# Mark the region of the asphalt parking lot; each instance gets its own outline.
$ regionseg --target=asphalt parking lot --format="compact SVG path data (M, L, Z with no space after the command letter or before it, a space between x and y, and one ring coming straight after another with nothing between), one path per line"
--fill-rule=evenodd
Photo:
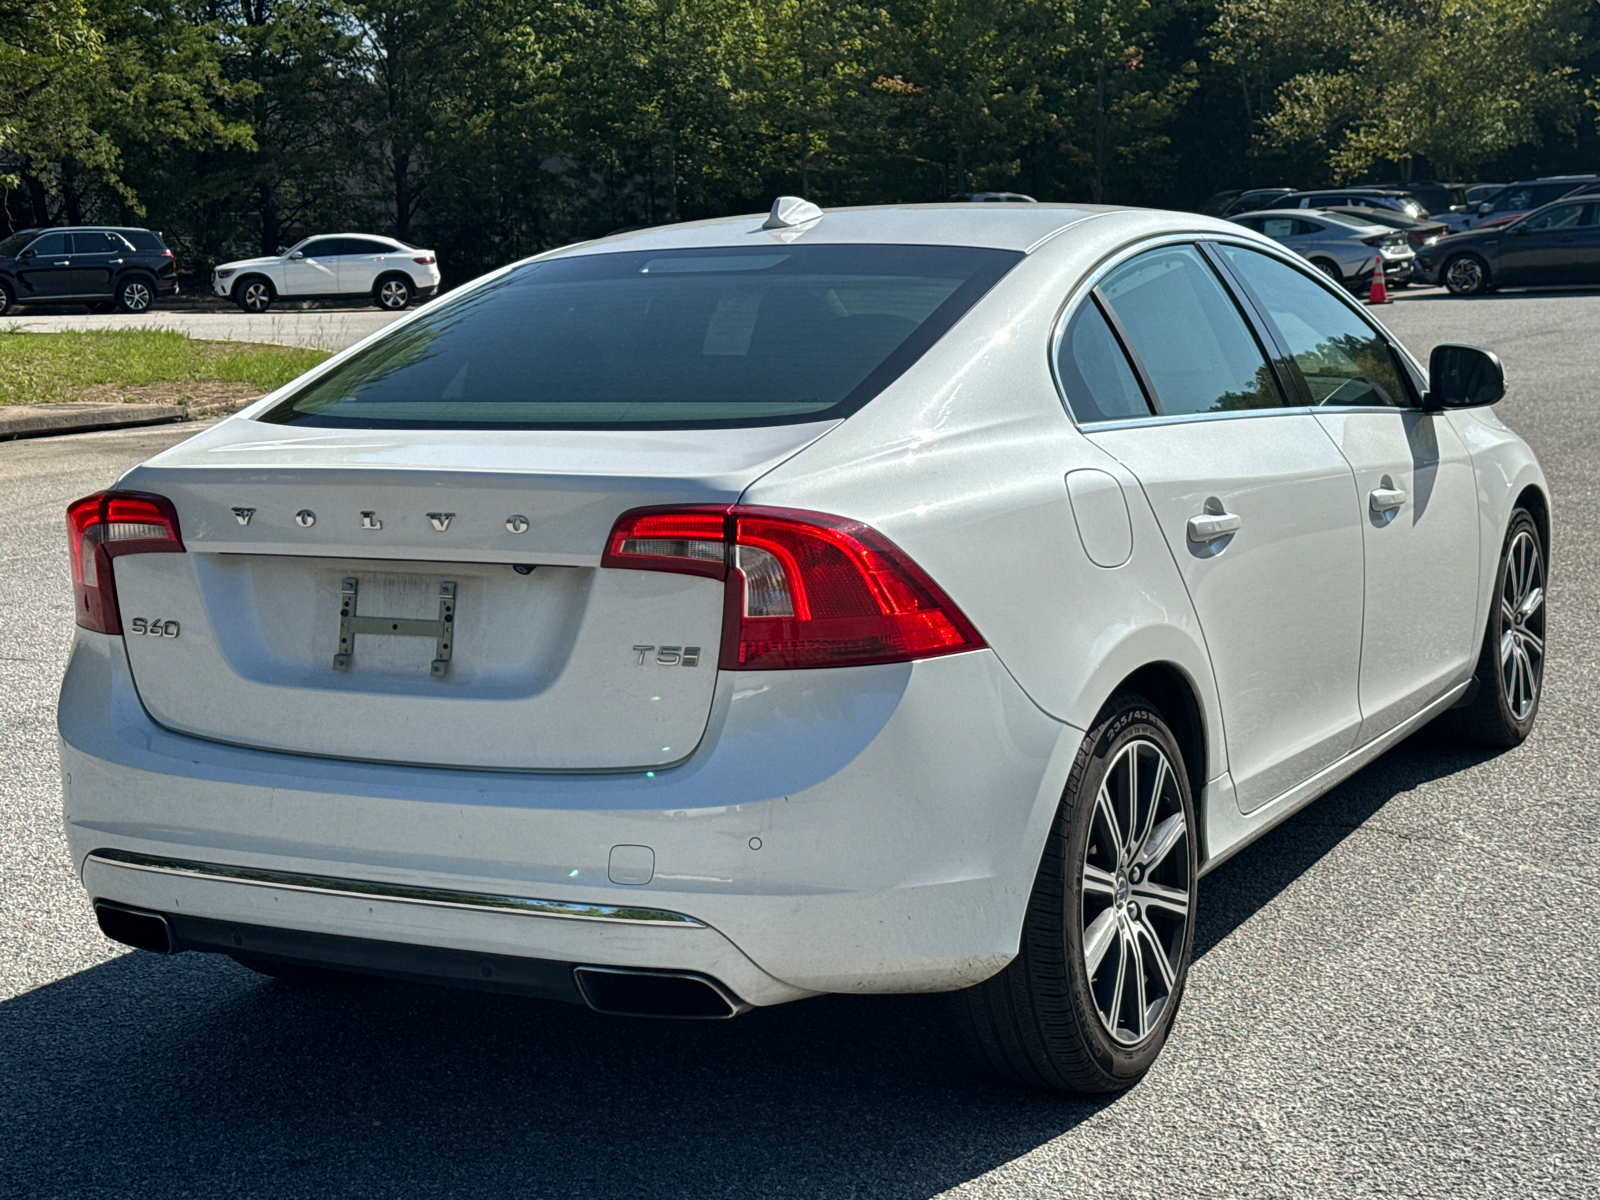
M98 934L60 834L53 703L73 624L62 522L63 506L191 430L170 427L0 444L0 614L0 1183L0 1196L547 1197L1163 1197L1592 1197L1600 1193L1600 765L1596 618L1600 605L1600 293L1493 296L1470 301L1410 290L1379 314L1421 356L1437 341L1469 341L1500 352L1512 385L1499 413L1540 453L1556 499L1547 689L1539 725L1527 744L1499 755L1453 751L1422 734L1391 752L1202 881L1195 965L1171 1042L1147 1080L1123 1096L1089 1102L1007 1089L979 1078L943 1027L939 998L822 998L715 1025L627 1021L554 1004L388 983L312 992L265 980L224 959L130 953Z

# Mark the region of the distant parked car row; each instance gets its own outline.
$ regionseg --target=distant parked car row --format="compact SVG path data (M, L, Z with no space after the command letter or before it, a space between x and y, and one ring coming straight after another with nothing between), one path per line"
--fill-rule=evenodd
M1408 181L1319 190L1298 190L1280 187L1218 193L1203 207L1203 211L1230 218L1247 212L1294 208L1339 209L1355 207L1395 211L1416 219L1432 219L1458 232L1514 221L1517 217L1566 196L1600 190L1600 174L1579 174L1526 179L1504 184L1482 184L1469 187L1437 181Z
M86 305L95 311L143 314L159 299L179 292L174 255L157 232L139 228L104 226L23 229L0 241L0 314L16 306ZM211 272L212 291L252 313L266 312L277 299L341 299L365 296L381 308L396 312L437 291L441 281L436 254L387 237L363 234L309 237L276 255L223 264Z

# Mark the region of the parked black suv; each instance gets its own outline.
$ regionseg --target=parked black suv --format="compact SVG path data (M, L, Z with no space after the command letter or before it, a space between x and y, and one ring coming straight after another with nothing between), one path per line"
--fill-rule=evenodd
M0 242L0 314L17 305L87 304L98 310L139 314L147 311L157 298L177 292L175 258L157 233L143 229L103 226L75 226L71 227L23 229Z

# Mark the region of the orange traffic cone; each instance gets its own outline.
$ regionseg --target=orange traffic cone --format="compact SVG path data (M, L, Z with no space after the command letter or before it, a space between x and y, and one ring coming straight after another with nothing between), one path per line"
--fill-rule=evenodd
M1386 304L1391 302L1388 297L1382 257L1380 252L1377 259L1369 290L1368 303L1372 305Z

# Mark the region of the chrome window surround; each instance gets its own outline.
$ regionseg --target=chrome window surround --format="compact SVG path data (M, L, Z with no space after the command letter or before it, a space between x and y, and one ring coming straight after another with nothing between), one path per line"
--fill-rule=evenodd
M1284 250L1278 243L1207 231L1161 234L1132 243L1107 255L1069 294L1055 319L1048 349L1048 365L1061 405L1079 431L1088 433L1106 429L1204 421L1266 418L1288 414L1304 414L1319 411L1316 406L1294 406L1209 413L1159 415L1081 423L1073 411L1057 366L1059 353L1068 326L1090 294L1110 272L1140 253L1168 245L1206 242L1232 244L1264 253L1297 271L1330 294L1336 296L1393 349L1403 365L1410 367L1419 393L1426 390L1427 372L1401 344L1374 322L1356 299L1342 289L1334 290L1306 261ZM1338 406L1339 413L1419 411L1415 406ZM1222 280L1230 293L1235 290L1231 279Z
M380 883L334 877L242 867L163 857L113 849L97 849L87 854L85 862L179 877L201 879L359 899L374 899L433 907L498 912L535 917L705 929L704 922L680 913L628 905L602 905Z

